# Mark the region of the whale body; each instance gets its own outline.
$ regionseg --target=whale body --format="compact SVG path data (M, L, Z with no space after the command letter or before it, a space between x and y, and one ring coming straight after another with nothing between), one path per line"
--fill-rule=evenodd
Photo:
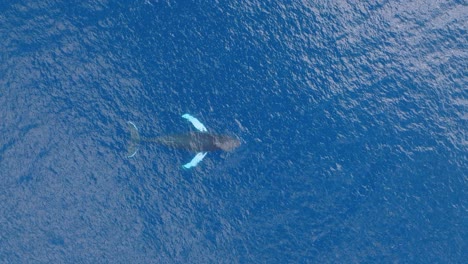
M232 150L240 145L239 140L225 135L219 135L206 133L194 132L190 132L192 133L173 135L163 136L152 139L148 139L144 138L143 141L148 142L154 142L162 144L174 148L197 152L206 152L217 151L221 150L224 151L228 151Z
M188 114L184 114L182 117L186 119L192 123L198 131L196 132L190 132L185 134L169 135L151 138L143 137L139 135L138 129L134 123L130 121L127 122L131 133L131 140L128 151L127 157L130 158L134 157L141 142L149 142L161 144L169 147L197 152L197 155L188 163L183 165L184 168L189 168L194 167L206 156L207 152L218 151L230 151L236 148L240 145L240 141L236 138L226 135L220 135L208 133L206 128L199 120Z

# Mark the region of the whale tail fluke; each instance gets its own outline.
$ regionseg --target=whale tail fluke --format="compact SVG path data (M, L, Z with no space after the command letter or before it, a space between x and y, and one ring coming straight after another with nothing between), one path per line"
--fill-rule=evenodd
M137 153L140 141L140 136L138 130L138 129L134 123L130 121L127 122L131 137L130 140L127 151L127 157L130 158L134 157L136 154Z

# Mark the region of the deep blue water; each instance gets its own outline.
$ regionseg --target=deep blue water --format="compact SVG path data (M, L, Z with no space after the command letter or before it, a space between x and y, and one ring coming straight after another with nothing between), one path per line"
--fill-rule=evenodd
M463 263L467 257L467 105L467 5L461 1L302 1L255 1L195 2L147 0L117 3L106 1L3 1L0 8L0 263ZM180 115L188 112L200 119L210 131L238 136L244 144L233 152L210 153L194 170L180 169L195 154L158 145L144 144L132 160L125 157L129 134L125 123L131 119L147 137L195 130Z

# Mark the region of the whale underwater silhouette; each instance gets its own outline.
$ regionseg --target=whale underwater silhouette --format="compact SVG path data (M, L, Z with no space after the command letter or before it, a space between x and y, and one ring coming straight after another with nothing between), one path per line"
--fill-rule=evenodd
M138 150L140 143L147 142L158 143L169 147L196 152L198 152L191 161L183 165L182 167L188 169L196 166L206 156L208 152L221 150L224 151L230 151L236 148L240 145L240 141L238 139L225 135L210 134L202 123L197 119L189 114L185 114L181 116L191 122L198 131L196 132L191 132L184 134L162 136L153 138L141 137L135 124L131 121L127 121L131 136L130 143L128 149L127 157L131 158L135 156Z

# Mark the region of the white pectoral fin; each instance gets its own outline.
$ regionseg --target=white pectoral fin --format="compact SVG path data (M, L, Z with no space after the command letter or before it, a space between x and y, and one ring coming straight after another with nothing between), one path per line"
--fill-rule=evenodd
M192 123L195 127L197 129L202 132L207 132L207 130L205 126L197 119L189 114L185 114L181 116L186 119Z
M184 168L188 169L194 167L201 161L202 161L205 156L206 156L207 152L199 152L201 153L197 153L197 155L188 163L183 165Z

